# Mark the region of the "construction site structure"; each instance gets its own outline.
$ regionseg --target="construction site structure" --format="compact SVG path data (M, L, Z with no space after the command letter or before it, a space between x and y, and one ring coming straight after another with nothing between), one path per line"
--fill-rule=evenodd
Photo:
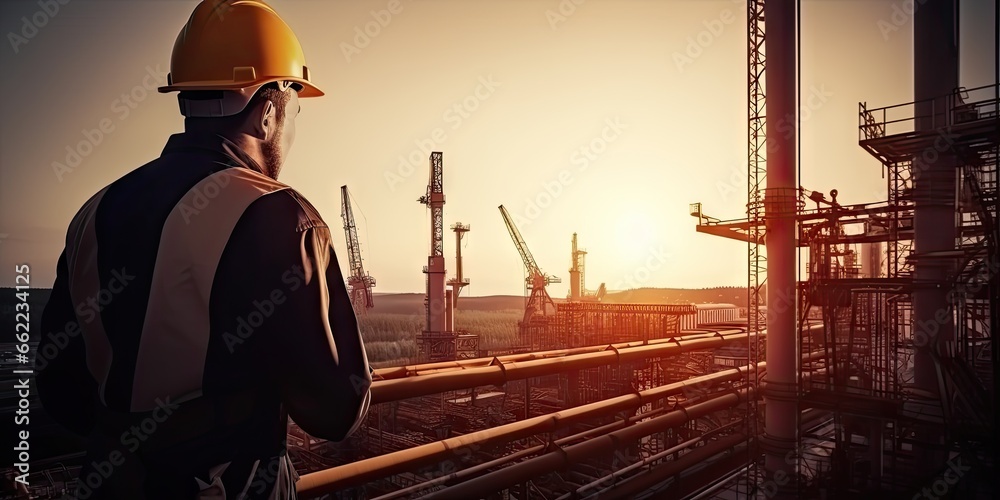
M464 276L462 254L462 241L465 234L471 230L471 226L457 222L451 226L451 230L455 233L456 247L455 251L456 271L455 277L448 280L447 284L451 289L451 310L457 309L458 301L462 289L470 284L470 280ZM454 326L453 322L449 322L449 330L454 330ZM454 313L450 317L454 319Z
M1000 146L1000 83L973 89L959 87L956 0L928 0L914 15L914 102L873 109L859 102L859 145L879 161L887 176L887 200L842 206L834 189L828 195L800 187L795 178L796 127L782 131L770 117L795 116L796 12L792 2L750 0L750 160L747 220L724 221L704 214L699 203L691 206L700 232L746 241L750 249L750 289L766 285L766 338L767 374L760 380L765 410L756 446L748 441L751 460L743 475L716 489L713 494L760 495L777 498L882 494L910 496L929 491L961 498L992 495L996 460L996 335L1000 300L997 209L997 153ZM795 282L793 271L796 247L808 250L807 278ZM821 425L806 424L802 419L803 408L828 416ZM964 477L943 482L959 463L975 465ZM822 321L822 331L806 332L811 320ZM759 355L749 343L751 363ZM803 362L802 353L820 353ZM750 305L761 298L751 292ZM766 11L767 37L763 37Z
M292 426L288 455L302 475L297 485L300 498L484 498L505 500L603 498L996 498L997 327L1000 316L1000 223L998 219L998 153L1000 149L1000 82L974 89L957 88L956 0L923 0L913 14L915 102L872 109L859 102L858 144L880 162L888 180L886 200L846 205L837 190L815 191L802 187L797 176L798 118L796 114L799 1L748 0L748 203L744 219L724 220L704 214L700 203L691 205L697 232L729 238L746 245L748 296L744 325L733 319L739 308L722 304L614 304L579 301L554 303L544 289L548 283L502 205L500 210L527 269L534 305L526 308L521 337L528 352L461 358L460 332L450 331L448 311L433 320L428 306L426 331L417 338L429 361L374 370L370 409L362 427L342 444L317 441ZM434 153L426 203L434 209L427 300L449 303L442 257L443 196L441 153ZM805 280L795 274L798 253L804 254Z
M341 189L341 215L346 238L350 271L347 278L347 287L353 308L356 315L366 314L374 305L372 288L376 285L376 280L364 269L357 229L353 213L350 195L347 186L343 185Z
M555 304L547 290L547 285L561 282L560 278L546 274L540 269L504 205L498 207L510 235L520 255L527 274L525 281L527 290L529 294L526 302L522 325L526 326L537 317L543 318L555 311Z
M571 256L571 267L569 271L570 279L570 289L568 297L569 301L577 302L581 301L598 302L602 300L606 293L606 288L605 283L601 283L596 291L588 291L585 286L585 257L587 252L578 247L577 233L573 233L572 237Z
M443 152L431 152L429 159L429 181L424 195L418 198L418 202L427 206L430 211L430 251L428 257L428 264L424 267L426 290L424 301L425 313L425 328L417 337L418 351L422 360L432 362L471 358L478 355L478 336L467 332L457 332L454 327L454 306L457 295L463 285L457 285L462 281L460 253L458 263L459 281L449 290L445 289L444 228L444 210L445 198L443 180ZM468 230L466 225L465 229L455 230L460 243L462 233Z

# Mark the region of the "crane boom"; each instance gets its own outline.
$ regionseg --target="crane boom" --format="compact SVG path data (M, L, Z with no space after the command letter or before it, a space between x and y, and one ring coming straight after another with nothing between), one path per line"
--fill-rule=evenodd
M500 204L499 209L509 232L520 254L529 276L529 280L536 276L544 276L537 265L519 231L514 224L508 212L504 206Z
M526 284L530 291L530 295L527 300L522 324L527 324L535 315L546 316L548 310L555 310L555 304L546 290L548 284L562 282L559 278L544 274L537 265L520 233L514 224L508 212L504 206L500 204L499 209L509 232L521 256L528 274L526 278Z
M350 202L348 187L345 185L341 187L342 209L341 214L347 243L350 269L350 276L360 272L363 276L363 266L357 230Z
M348 291L356 313L363 313L374 306L372 289L375 285L375 279L365 272L362 258L357 230L350 201L350 196L347 186L341 186L342 208L341 214L343 221L348 251L350 271L347 280Z

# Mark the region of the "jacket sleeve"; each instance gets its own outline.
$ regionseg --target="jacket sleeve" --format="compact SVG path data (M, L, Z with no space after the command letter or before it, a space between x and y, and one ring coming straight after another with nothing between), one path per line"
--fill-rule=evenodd
M343 440L354 432L363 422L370 403L371 371L356 318L332 244L329 229L325 227L315 227L302 231L300 239L300 258L304 276L304 288L301 295L293 295L300 327L289 332L290 341L287 345L299 353L294 359L298 362L282 374L282 389L284 402L292 419L311 435L335 441Z
M228 290L225 301L230 312L238 313L265 298L273 298L274 310L248 341L263 340L262 344L252 347L262 368L266 368L269 381L280 393L283 405L292 419L304 430L313 436L334 441L343 440L357 428L365 417L370 399L371 373L362 339L333 247L329 229L317 215L303 214L303 204L308 205L293 193L278 192L265 196L248 207L229 242L241 265L225 272Z
M37 391L43 407L48 415L59 424L80 435L88 435L94 426L94 411L98 396L96 382L88 370L86 359L86 351L81 328L70 295L65 250L58 259L57 274L50 298L42 313L41 334L35 357L35 371Z

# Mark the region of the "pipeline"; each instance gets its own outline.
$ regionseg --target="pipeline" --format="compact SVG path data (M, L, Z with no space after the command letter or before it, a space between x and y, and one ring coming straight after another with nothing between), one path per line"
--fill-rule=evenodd
M674 455L699 443L704 442L712 436L742 424L740 421L735 421L678 444L668 449L647 457L627 466L579 487L573 492L568 492L555 500L571 500L583 496L587 496L586 491L596 488L604 484L609 483L613 485L618 483L621 477L635 470L655 463L669 456ZM611 487L604 487L600 492L607 491ZM675 462L681 457L676 457L670 462Z
M700 338L707 338L744 332L745 328L735 329L731 328L693 333L688 335L653 339L647 342L637 341L544 351L513 354L494 357L489 357L452 361L447 361L378 369L374 370L373 376L374 380L386 380L417 376L464 369L488 366L497 363L505 363L564 357L573 355L618 349L618 350L645 345L672 343Z
M391 475L416 469L422 466L438 462L461 449L473 449L521 439L542 433L551 432L559 428L626 411L632 411L651 401L682 393L687 389L694 388L699 391L726 382L742 380L752 365L718 372L650 389L523 420L383 455L304 475L297 483L299 495L308 498L350 487L357 486ZM761 361L759 370L765 366Z
M425 497L429 499L456 498L478 498L553 471L562 470L586 459L612 453L626 443L634 442L645 436L682 425L694 419L722 410L736 406L747 399L749 388L725 392L706 400L687 407L682 407L658 417L638 423L632 426L533 458L434 493ZM734 444L747 441L744 436L738 436Z
M575 434L554 440L551 445L547 443L522 450L445 475L380 496L371 500L391 500L404 497L414 493L448 483L474 477L503 464L543 452L552 445L560 446L580 440L591 436L604 434L633 424L651 415L663 413L666 409L660 408L643 414L634 416L580 432Z
M625 499L635 498L638 494L664 482L668 479L684 473L694 467L706 465L709 460L726 451L744 448L748 445L747 436L740 434L735 434L723 437L695 449L676 460L661 463L625 480L620 483L610 486L593 496L602 500ZM734 450L728 457L738 455ZM745 456L740 456L741 460L746 460Z
M494 359L490 365L386 380L375 380L371 387L371 403L375 404L488 385L503 385L508 381L525 379L590 368L644 361L650 358L673 356L690 351L715 349L729 342L744 341L757 334L732 329L729 334L719 333L704 337L685 339L676 339L672 342L640 345L620 349L608 345L602 350L561 357L529 360L521 362L515 361L504 363Z
M462 449L473 449L513 441L592 419L613 415L620 411L631 411L649 402L682 393L689 387L699 391L718 386L722 383L741 380L753 372L751 364L740 367L692 378L658 387L544 415L391 453L304 475L297 483L299 495L308 498L350 487L356 487L378 479L438 462ZM490 462L504 463L529 455L523 451ZM815 351L803 357L805 361L821 358L825 352ZM766 362L759 362L756 373L763 374L766 368ZM459 471L460 477L473 474Z

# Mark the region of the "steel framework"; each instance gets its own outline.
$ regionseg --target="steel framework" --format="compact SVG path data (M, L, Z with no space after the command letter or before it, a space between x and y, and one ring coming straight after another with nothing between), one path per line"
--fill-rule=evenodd
M343 185L341 189L342 208L341 212L347 244L349 258L350 272L346 282L355 314L364 314L374 306L372 289L376 283L375 278L364 270L358 234L352 209L350 196L347 186Z

